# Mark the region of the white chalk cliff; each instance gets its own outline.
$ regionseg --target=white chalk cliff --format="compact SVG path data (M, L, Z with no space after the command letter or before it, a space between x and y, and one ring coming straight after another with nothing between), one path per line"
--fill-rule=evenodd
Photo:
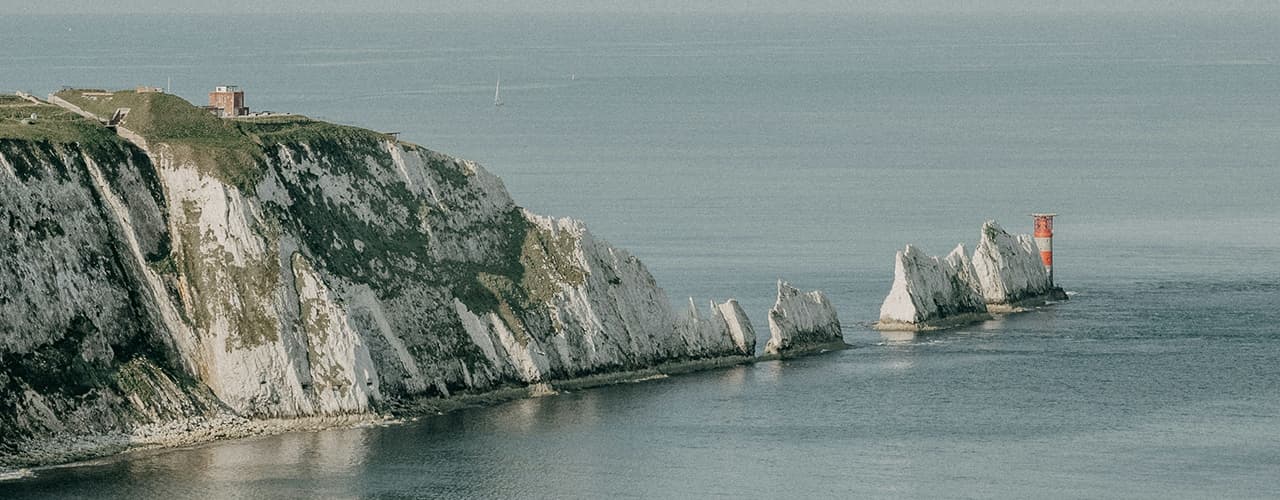
M677 321L677 331L683 337L691 352L695 354L720 354L731 352L746 356L754 356L756 341L756 334L746 314L736 300L732 299L720 304L711 301L708 308L709 314L705 318L699 312L694 300L689 298L689 309Z
M578 221L537 216L516 206L499 179L479 166L368 131L307 120L223 122L171 95L119 93L117 98L164 100L153 107L135 105L124 125L151 109L174 110L236 150L205 150L206 138L185 141L142 129L145 142L129 143L89 120L67 118L69 141L0 137L0 220L6 225L0 244L0 465L40 462L23 454L28 442L109 433L130 433L144 425L227 415L249 418L360 414L409 400L653 367L665 362L751 355L756 334L735 301L714 305L705 320L696 310L680 317L639 259L595 237ZM77 100L85 109L115 109L114 96ZM71 101L82 97L71 91L59 94ZM152 116L151 125L163 124L166 116Z
M790 353L800 353L817 349L838 348L844 344L840 324L835 308L821 291L803 292L780 279L777 284L777 300L768 315L770 338L766 344L765 353L772 355L784 355Z
M987 221L982 227L980 238L973 257L973 267L976 274L985 300L988 305L1003 306L1012 306L1021 301L1047 295L1052 289L1049 279L1033 239L1028 235L1012 236L994 221Z
M944 258L932 257L910 245L895 255L894 280L889 293L882 305L879 319L875 327L884 330L917 330L948 326L987 318L989 312L1007 312L1015 309L1020 303L1048 298L1065 298L1065 294L1051 286L1033 239L1029 235L1012 236L993 221L987 221L982 227L979 243L971 260L961 244Z
M878 328L912 330L940 326L949 319L963 316L980 317L987 314L987 309L972 266L963 246L959 245L944 258L929 256L914 246L909 245L895 255L894 283L881 308Z

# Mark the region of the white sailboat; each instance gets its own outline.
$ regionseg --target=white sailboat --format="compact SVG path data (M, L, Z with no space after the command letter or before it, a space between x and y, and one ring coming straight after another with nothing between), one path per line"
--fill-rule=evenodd
M495 86L494 105L495 107L499 107L503 105L503 102L501 98L500 91L500 87L501 79L499 74L497 82Z

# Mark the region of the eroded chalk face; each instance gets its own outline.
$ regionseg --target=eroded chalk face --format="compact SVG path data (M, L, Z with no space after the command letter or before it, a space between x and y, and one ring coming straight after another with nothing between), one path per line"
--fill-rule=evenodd
M1026 235L1012 236L993 221L988 221L982 227L979 243L971 259L967 256L963 245L959 245L943 258L930 256L910 245L895 255L894 282L880 309L880 318L875 327L881 330L923 330L947 327L988 319L990 312L1006 312L1015 310L1024 303L1066 296L1052 286L1038 250L1031 237Z
M895 255L895 268L894 281L889 294L881 306L880 320L875 327L884 330L916 330L934 327L950 319L968 315L976 319L986 315L987 309L975 272L963 246L959 245L944 258L929 256L914 246L910 245Z
M1020 301L1048 294L1052 287L1033 240L1029 235L1012 236L994 221L988 221L983 225L973 259L973 265L986 301L990 305L1011 306Z
M736 302L713 304L709 312L676 317L667 297L638 258L592 236L579 221L541 217L517 207L498 178L472 162L451 158L374 132L293 117L228 122L166 93L59 92L85 115L132 109L113 132L88 119L68 128L64 142L0 141L0 192L13 236L0 256L0 277L21 287L0 293L1 327L0 405L6 441L110 433L124 436L147 425L185 421L193 429L222 418L331 416L375 412L392 402L523 384L546 388L546 381L647 368L666 362L749 355L754 351L754 331ZM51 366L10 361L22 359L61 360Z
M815 350L838 348L843 346L843 338L837 313L835 308L821 291L803 292L780 279L777 284L778 290L775 304L768 314L771 339L766 343L765 354L775 355L797 354Z

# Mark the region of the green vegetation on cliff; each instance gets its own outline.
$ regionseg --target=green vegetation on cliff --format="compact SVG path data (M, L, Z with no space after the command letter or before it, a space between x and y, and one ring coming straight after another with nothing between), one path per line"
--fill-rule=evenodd
M291 169L282 154L289 154L293 161L315 162L325 174L341 176L367 195L359 197L369 212L380 215L377 223L359 215L350 203L338 202L306 172L279 172L290 201L288 207L267 203L268 210L279 210L281 227L298 236L325 270L395 297L400 284L422 281L444 285L475 312L497 312L517 331L527 315L541 311L563 283L580 284L585 276L573 261L574 238L568 235L556 236L529 223L516 207L478 228L459 228L440 221L449 215L428 204L401 182L389 182L380 176L393 169L391 155L383 145L390 135L293 116L223 119L172 94L68 89L56 95L105 120L124 108L129 110L119 125L144 137L153 150L160 144L167 145L179 161L191 161L202 172L250 193L271 169ZM482 263L438 258L430 254L432 236L422 230L427 226L438 232L488 233L490 256ZM427 157L425 166L438 183L463 197L458 203L473 202L468 169L443 157ZM61 113L94 133L109 135L105 128L66 112ZM198 261L178 258L177 267L191 278L202 275L189 267ZM192 257L200 235L183 234L181 240ZM199 294L200 280L191 283ZM445 237L474 237L460 233Z
M64 109L48 104L37 104L23 98L7 95L0 95L0 140L30 141L34 143L63 144L80 143L91 149L102 146L118 146L122 141L101 125Z
M242 187L252 186L260 178L261 154L254 140L236 127L234 122L222 119L174 95L162 93L137 93L133 91L104 92L70 89L57 92L57 96L104 120L109 119L120 109L129 109L120 125L144 137L149 144L167 143L178 161L188 160L194 162L199 170L230 184Z
M297 148L302 144L354 146L373 143L390 136L363 129L327 123L296 115L231 119L219 118L203 108L196 106L177 96L163 93L139 93L127 90L112 92L77 89L58 91L57 96L104 120L110 119L118 110L129 109L120 125L140 135L153 144L163 143L173 148L178 160L192 160L202 172L243 189L250 188L262 179L265 156L275 154L275 145L282 144ZM369 150L353 151L341 148L313 151L321 156L371 156Z
M173 95L155 93L66 90L57 94L77 112L17 98L0 98L0 151L12 176L0 175L0 216L15 237L0 242L0 277L19 276L20 287L0 288L0 305L16 305L0 315L0 328L25 334L24 344L0 345L0 455L21 453L20 440L106 433L126 434L139 425L225 412L251 417L379 411L416 396L440 396L634 367L678 354L674 349L628 352L631 335L664 335L666 307L641 302L634 310L650 314L634 325L624 323L602 335L573 336L615 318L637 318L614 286L622 283L598 245L580 246L575 224L560 231L516 207L499 180L473 164L400 142L385 134L293 116L222 119ZM503 328L482 329L497 316L522 344L539 349L538 373L529 375ZM589 282L582 257L605 273L574 293L567 308L554 305L558 293ZM84 113L105 119L125 115L115 131ZM482 319L457 313L457 300Z
M359 128L314 120L301 115L288 115L235 120L231 122L244 133L252 136L261 144L293 144L319 142L340 143L362 143L366 145L375 144L379 141L389 139L393 136Z
M553 236L551 232L531 224L518 213L514 213L505 228L508 237L500 247L503 256L496 261L503 265L469 268L460 276L453 277L455 295L475 313L495 312L510 327L522 344L528 341L528 333L524 325L530 319L530 315L541 316L546 313L546 306L561 289L561 284L580 285L585 281L585 272L574 260L575 238L567 233Z

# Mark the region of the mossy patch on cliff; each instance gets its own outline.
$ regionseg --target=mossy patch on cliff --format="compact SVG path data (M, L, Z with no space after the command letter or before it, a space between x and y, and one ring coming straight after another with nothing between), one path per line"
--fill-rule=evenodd
M574 286L582 284L585 279L585 271L579 266L575 256L578 239L564 231L556 234L540 227L530 225L521 248L520 262L524 270L521 283L532 301L547 302L561 289L560 284Z
M58 150L57 145L46 140L34 140L0 139L0 156L8 165L19 182L28 183L34 180L40 180L50 176L61 181L66 182L77 180L84 184L88 182L85 175L72 175Z
M1008 234L1000 228L994 224L989 223L983 225L982 230L985 236L988 240L994 241L1003 234Z
M202 210L193 200L185 200L182 205L181 219L177 227L179 245L175 266L185 278L192 301L192 315L195 325L205 330L213 326L217 317L224 314L231 334L225 347L228 352L234 349L248 349L279 340L279 321L268 307L279 284L279 270L273 247L277 239L274 234L267 234L268 251L264 257L244 259L242 264L223 246L199 233L199 221Z
M310 146L314 155L329 158L349 158L357 156L371 158L377 160L386 157L386 151L378 147L383 141L391 140L392 136L365 129L319 121L300 115L281 116L234 120L232 123L242 132L253 137L271 153L274 145L283 145L292 149L302 157L313 158L300 148L304 144ZM346 162L335 162L337 166Z
M264 206L301 239L309 259L321 270L372 288L384 299L396 298L404 287L430 286L443 288L477 314L492 312L499 315L523 343L528 337L526 325L538 315L546 315L546 303L567 284L573 286L585 282L585 270L576 262L577 237L567 232L554 233L530 223L520 209L512 206L485 218L473 219L459 211L491 209L481 201L485 194L472 168L439 154L408 149L419 157L438 193L429 199L411 190L399 173L384 134L295 118L244 121L238 126L261 140L279 186L287 196L287 202L268 201ZM433 255L433 248L464 251L458 254ZM321 181L328 176L336 176L337 182Z
M423 265L431 262L428 236L416 230L418 221L412 219L379 224L363 220L349 206L332 202L315 182L285 182L284 187L292 203L287 207L268 203L267 208L278 212L283 223L301 239L312 255L320 256L326 270L358 283L368 284L382 290L394 290L396 279L412 277L426 279L428 269ZM404 191L403 186L392 186L385 191L386 195L395 196L397 191ZM389 213L389 209L383 205L381 213ZM416 217L417 212L410 212L409 217ZM406 190L400 195L409 196Z
M557 234L528 222L517 210L511 217L508 235L512 238L503 246L503 256L499 261L507 265L473 269L473 277L461 276L455 281L454 294L474 313L494 312L512 329L522 346L527 343L529 333L525 325L532 315L545 315L546 306L563 287L580 285L585 281L586 271L579 266L575 257L577 240L573 235L563 232Z
M81 162L78 153L83 153L101 164L113 164L130 156L130 147L109 130L97 123L55 106L44 104L35 104L22 98L15 102L9 99L0 104L0 152L21 182L40 177L46 166L50 166L63 178L75 177L67 172L66 160ZM30 118L34 113L37 117L33 122Z

